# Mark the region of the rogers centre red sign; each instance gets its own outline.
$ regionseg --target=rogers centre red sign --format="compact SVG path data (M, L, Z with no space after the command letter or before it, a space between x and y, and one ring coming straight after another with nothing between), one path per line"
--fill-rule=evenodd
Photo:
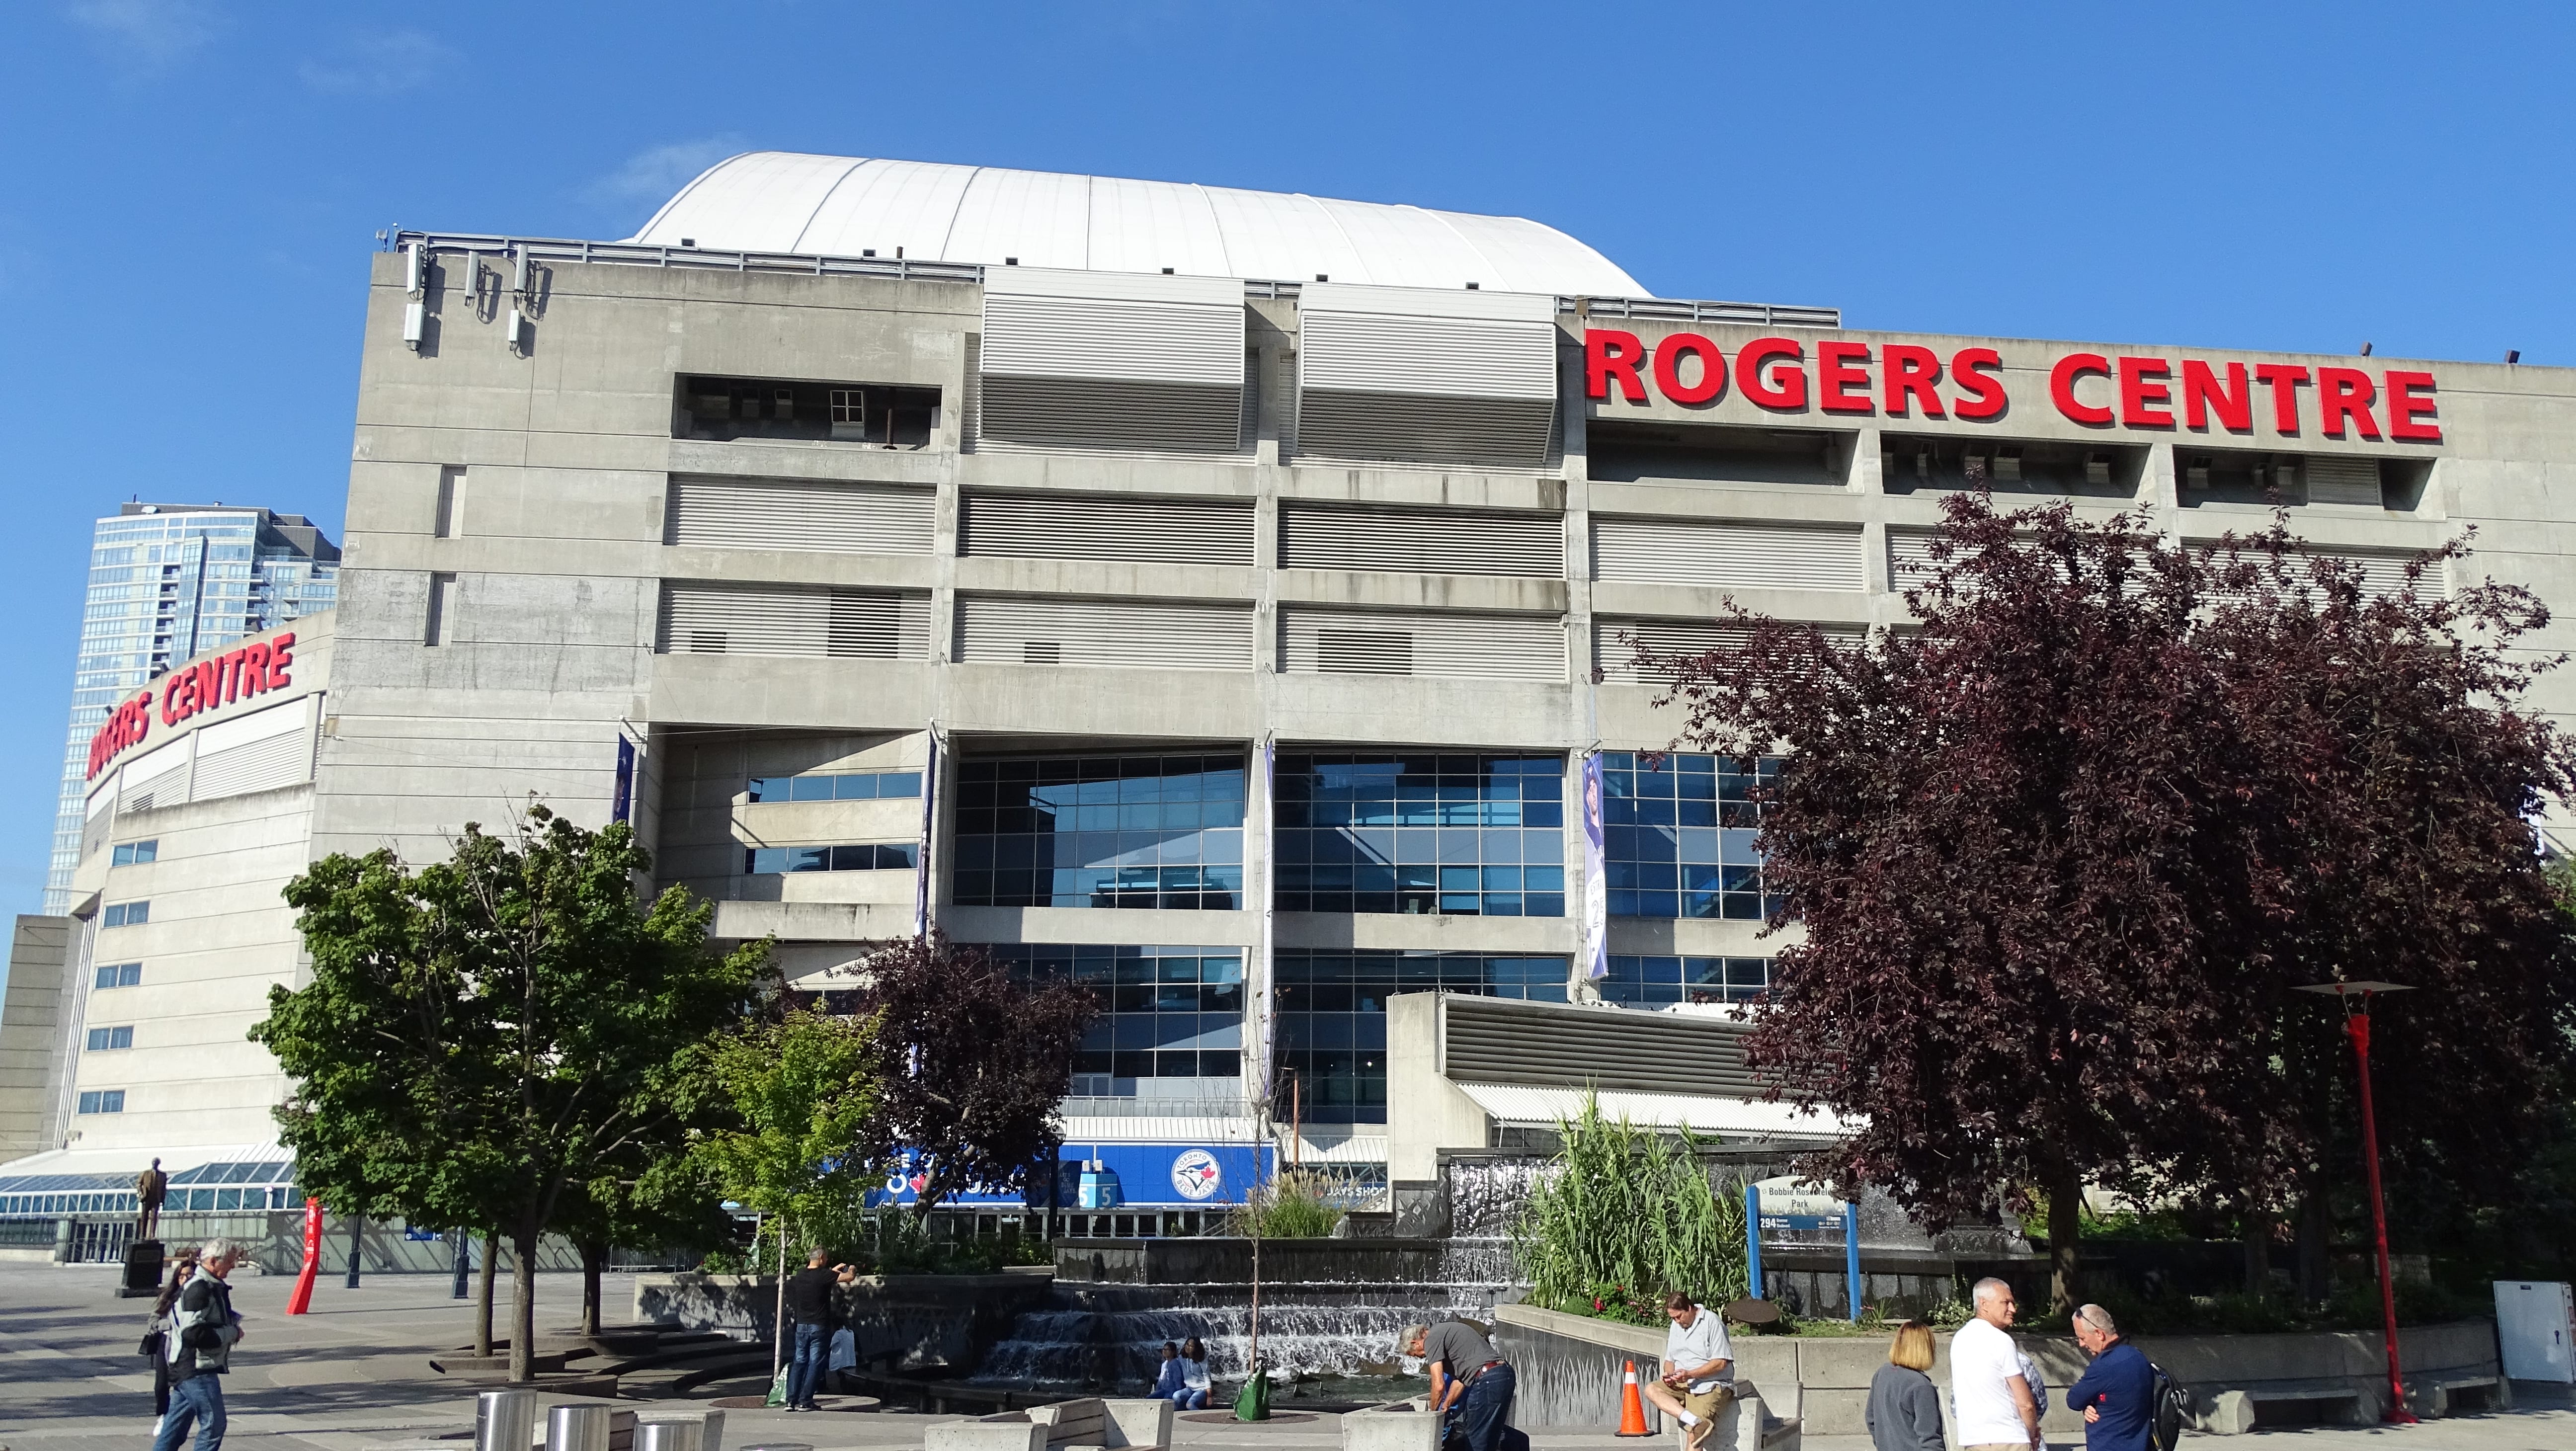
M1606 401L1614 387L1628 403L1646 403L1648 386L1673 403L1699 408L1721 401L1731 384L1747 402L1769 412L1987 421L2003 416L2011 403L1997 350L1966 346L1944 356L1929 346L1819 339L1759 338L1743 344L1730 360L1713 339L1692 332L1671 333L1649 350L1636 334L1609 328L1585 332L1587 397ZM2254 433L2259 419L2278 438L2300 437L2305 412L2325 437L2441 443L2433 374L2419 371L2246 363L2073 352L2054 358L2049 370L2049 402L2062 417L2086 427Z
M163 726L172 726L199 713L290 686L295 634L287 631L269 641L255 642L163 677L158 687L158 715ZM156 690L149 688L116 707L91 743L87 776L93 779L126 750L147 740L155 711Z

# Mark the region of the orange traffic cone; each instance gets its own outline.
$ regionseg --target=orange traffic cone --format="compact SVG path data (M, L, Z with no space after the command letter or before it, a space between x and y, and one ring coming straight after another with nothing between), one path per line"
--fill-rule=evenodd
M1620 1425L1616 1434L1621 1437L1646 1437L1653 1434L1647 1429L1637 1370L1631 1359L1625 1363L1622 1412Z

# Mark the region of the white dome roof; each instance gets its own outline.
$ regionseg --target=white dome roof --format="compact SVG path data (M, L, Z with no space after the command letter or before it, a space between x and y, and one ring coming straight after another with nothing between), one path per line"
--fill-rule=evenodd
M1527 220L1186 184L927 163L754 151L722 161L685 186L631 241L749 251L892 258L900 247L905 258L1130 273L1160 273L1304 282L1322 273L1334 282L1453 289L1473 283L1486 290L1567 295L1650 296L1633 278L1592 248L1552 228Z

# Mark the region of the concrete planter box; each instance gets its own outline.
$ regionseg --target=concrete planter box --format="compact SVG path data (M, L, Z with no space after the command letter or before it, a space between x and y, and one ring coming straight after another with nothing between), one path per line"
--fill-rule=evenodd
M2199 1431L2248 1430L2265 1406L2313 1405L2326 1420L2377 1421L2386 1397L2383 1339L2377 1332L2318 1332L2297 1334L2142 1337L2135 1343L2193 1393ZM1522 1305L1498 1305L1494 1311L1496 1345L1514 1364L1520 1382L1515 1421L1524 1426L1606 1427L1618 1424L1621 1363L1634 1358L1643 1377L1661 1356L1665 1333ZM1885 1339L1734 1335L1738 1374L1768 1388L1799 1385L1802 1430L1813 1435L1863 1435L1867 1386L1886 1356ZM2505 1395L2492 1321L2477 1320L2400 1330L2401 1361L2410 1409L2423 1416L2443 1413L2452 1389L2493 1380L2499 1403ZM2065 1409L2064 1394L2087 1362L2070 1338L2016 1336L2048 1382L2051 1400L2043 1431L2079 1439L2085 1430L2080 1414ZM1948 1334L1938 1334L1932 1378L1948 1395Z
M1042 1270L971 1276L902 1275L861 1277L838 1293L838 1306L855 1333L861 1366L880 1364L899 1370L970 1366L1008 1332L1017 1314L1043 1301L1053 1277ZM774 1334L778 1289L776 1276L681 1274L638 1275L632 1293L636 1321L714 1332L750 1342L767 1342Z

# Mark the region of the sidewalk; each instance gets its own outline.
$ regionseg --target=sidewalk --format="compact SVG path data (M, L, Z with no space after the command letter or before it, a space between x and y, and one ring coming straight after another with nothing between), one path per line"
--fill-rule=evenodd
M471 1303L452 1300L446 1276L385 1276L352 1293L333 1278L318 1285L308 1317L282 1316L292 1277L236 1277L234 1304L247 1317L246 1335L225 1386L231 1425L226 1445L239 1451L362 1451L439 1440L468 1451L476 1386L442 1378L428 1368L428 1357L471 1342ZM114 1299L114 1267L11 1266L0 1278L0 1451L120 1451L144 1446L152 1421L150 1367L134 1353L148 1302ZM2576 1451L2576 1409L2564 1395L2554 1405L2408 1427L2284 1430L2260 1435L2295 1438L2301 1451ZM725 1451L789 1442L827 1451L884 1451L921 1446L923 1427L943 1417L883 1410L796 1415L772 1411L728 1412ZM1340 1445L1338 1418L1323 1414L1308 1422L1249 1425L1176 1421L1175 1441L1186 1447L1332 1451ZM542 1334L578 1323L579 1277L540 1276L536 1319ZM1531 1441L1547 1451L1668 1451L1670 1440L1626 1441L1601 1433L1541 1431ZM611 1275L604 1284L608 1323L627 1322L632 1281ZM1865 1437L1819 1437L1806 1440L1811 1451L1870 1451ZM495 1294L505 1311L512 1284L504 1275ZM2194 1438L2214 1451L2230 1444L2229 1438ZM657 1402L627 1400L619 1407L649 1411Z

